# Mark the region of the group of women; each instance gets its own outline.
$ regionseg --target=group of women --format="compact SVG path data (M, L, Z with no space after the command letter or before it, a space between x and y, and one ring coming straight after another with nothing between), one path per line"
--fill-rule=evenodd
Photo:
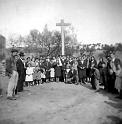
M97 76L99 81L100 86L101 85L103 85L105 90L109 92L114 93L118 92L121 93L122 87L122 68L120 59L116 58L114 54L112 52L110 55L105 58L101 57L97 61L94 56L86 56L84 53L82 56L75 58L77 57L71 57L61 56L49 58L50 57L44 58L43 57L37 58L33 58L27 57L25 64L26 70L26 74L25 85L27 86L38 85L43 83L47 83L53 81L57 82L61 81L62 82L66 82L68 73L71 69L71 67L75 68L75 69L77 72L77 82L76 80L75 84L82 84L89 83L89 81L94 89L95 68L96 69L98 70ZM94 69L93 67L94 64Z

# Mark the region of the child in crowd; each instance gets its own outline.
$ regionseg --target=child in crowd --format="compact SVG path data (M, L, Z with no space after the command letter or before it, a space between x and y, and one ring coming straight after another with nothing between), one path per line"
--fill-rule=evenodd
M38 81L38 73L39 67L37 65L34 69L33 78L33 85L37 85Z
M42 82L40 83L44 84L42 83L46 82L46 74L45 76L46 73L44 68L42 68L41 71L41 78Z
M37 74L36 85L39 85L41 82L41 71L42 70L38 69Z
M28 63L28 66L26 70L26 76L25 83L26 81L26 86L31 86L33 83L33 67L31 67L31 63Z

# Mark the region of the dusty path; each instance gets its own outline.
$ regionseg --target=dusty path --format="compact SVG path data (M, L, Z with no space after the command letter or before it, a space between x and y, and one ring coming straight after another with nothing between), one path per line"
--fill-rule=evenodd
M47 84L44 84L39 86L35 86L30 88L25 88L25 91L19 95L18 99L15 101L11 101L7 100L3 97L4 98L0 98L0 124L121 124L122 122L122 100L120 100L113 98L116 96L103 92L102 90L100 93L96 93L87 86L87 87L72 85L70 83L70 85L62 83L51 83Z

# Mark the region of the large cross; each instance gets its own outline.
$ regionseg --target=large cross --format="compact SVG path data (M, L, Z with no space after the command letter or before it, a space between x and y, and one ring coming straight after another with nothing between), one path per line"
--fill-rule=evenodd
M69 23L64 23L64 20L62 18L60 23L56 23L56 26L61 26L61 34L62 46L62 55L64 55L65 54L64 49L65 48L64 43L64 26L69 26L71 24Z

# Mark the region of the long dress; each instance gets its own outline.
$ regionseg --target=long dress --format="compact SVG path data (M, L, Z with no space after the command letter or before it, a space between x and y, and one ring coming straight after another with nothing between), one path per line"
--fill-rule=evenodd
M79 79L85 78L86 76L86 70L87 64L87 60L79 60L78 63L78 73Z
M41 72L41 78L44 79L46 78L45 73L46 72Z
M105 64L105 62L103 61L99 61L98 66L98 68L100 72L100 83L103 84L103 64Z
M55 77L61 77L61 67L60 66L56 66L55 69Z
M33 79L34 80L38 80L38 73L39 67L32 67L34 68Z
M115 88L120 92L121 89L122 91L122 69L120 65L118 65L118 69L116 71L116 77L115 84Z
M54 68L51 68L50 71L50 76L51 78L55 77L55 72Z

